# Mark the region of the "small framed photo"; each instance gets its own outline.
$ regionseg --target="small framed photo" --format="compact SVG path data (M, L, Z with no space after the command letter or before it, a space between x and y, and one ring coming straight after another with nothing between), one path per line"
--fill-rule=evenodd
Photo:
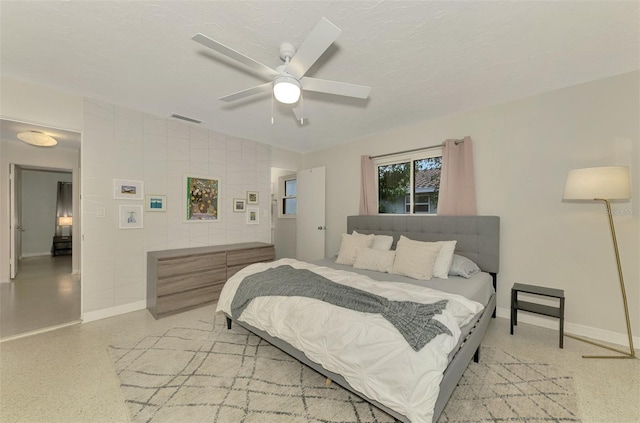
M246 200L237 198L233 198L233 211L236 212L245 212L246 206Z
M157 195L147 194L145 197L145 211L150 212L166 212L166 205L167 197L164 195Z
M119 229L134 229L143 228L143 209L142 205L119 205Z
M248 207L247 210L247 224L258 224L259 222L259 209L255 207Z
M251 205L258 204L259 202L259 193L256 191L247 191L247 204Z
M124 180L114 179L114 199L141 200L144 198L143 191L143 181L138 181Z

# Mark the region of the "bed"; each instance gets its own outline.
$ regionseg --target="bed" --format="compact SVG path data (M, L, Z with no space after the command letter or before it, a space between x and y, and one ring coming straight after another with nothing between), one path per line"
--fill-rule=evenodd
M499 264L499 216L421 216L378 215L374 216L348 216L346 231L350 234L391 236L394 250L402 237L422 242L456 241L455 254L473 261L483 270L469 278L450 276L446 279L417 280L404 276L354 268L350 265L337 264L335 256L311 264L288 260L249 266L227 281L216 310L226 313L229 328L234 321L402 422L424 422L437 420L463 373L472 359L479 360L479 348L491 318L495 313L495 294ZM331 312L324 314L330 333L339 331L338 338L327 341L323 335L319 341L298 340L299 334L288 334L289 327L302 318L302 314L286 314L282 297L256 298L242 315L231 313L231 304L235 291L241 282L261 273L283 268L283 265L301 271L310 271L325 278L401 301L411 298L420 303L433 303L446 298L446 308L432 319L452 335L432 338L423 349L399 353L410 348L390 341L393 327L386 322L386 328L368 327L366 331L384 342L357 350L361 354L355 354L342 341L352 330L354 343L360 342L358 333L351 328L362 324L361 314L334 307ZM295 297L301 310L315 310L317 300ZM403 386L383 372L390 369L403 382ZM314 330L306 321L303 332L313 335ZM422 371L421 365L428 362L436 368ZM416 381L404 376L403 372L416 373ZM394 391L392 396L385 391Z

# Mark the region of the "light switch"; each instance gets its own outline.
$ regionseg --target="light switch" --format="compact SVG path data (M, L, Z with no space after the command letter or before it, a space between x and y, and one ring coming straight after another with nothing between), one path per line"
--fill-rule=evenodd
M106 216L106 212L104 207L98 207L96 210L96 217L101 218L105 218Z

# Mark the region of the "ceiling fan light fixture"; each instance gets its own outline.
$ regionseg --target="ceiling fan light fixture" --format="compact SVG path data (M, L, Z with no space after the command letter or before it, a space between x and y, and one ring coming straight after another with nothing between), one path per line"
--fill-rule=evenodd
M294 104L299 100L301 91L300 82L292 76L282 75L276 77L274 80L274 86L273 90L275 98L280 102L286 104Z
M48 147L53 146L57 144L57 140L50 136L38 131L28 131L26 132L22 132L17 134L17 138L22 141L29 144L42 147Z

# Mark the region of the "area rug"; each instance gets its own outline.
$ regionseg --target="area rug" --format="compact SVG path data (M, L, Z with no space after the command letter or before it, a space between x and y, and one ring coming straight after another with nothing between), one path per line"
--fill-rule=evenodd
M175 327L132 343L110 346L109 350L132 421L136 423L193 422L258 422L262 423L301 422L354 422L395 422L394 418L335 384L326 386L324 377L237 325L227 331L224 316L217 314L209 321L197 321L190 327ZM579 422L572 377L547 365L518 359L500 350L482 348L481 363L469 366L440 418L439 422Z

